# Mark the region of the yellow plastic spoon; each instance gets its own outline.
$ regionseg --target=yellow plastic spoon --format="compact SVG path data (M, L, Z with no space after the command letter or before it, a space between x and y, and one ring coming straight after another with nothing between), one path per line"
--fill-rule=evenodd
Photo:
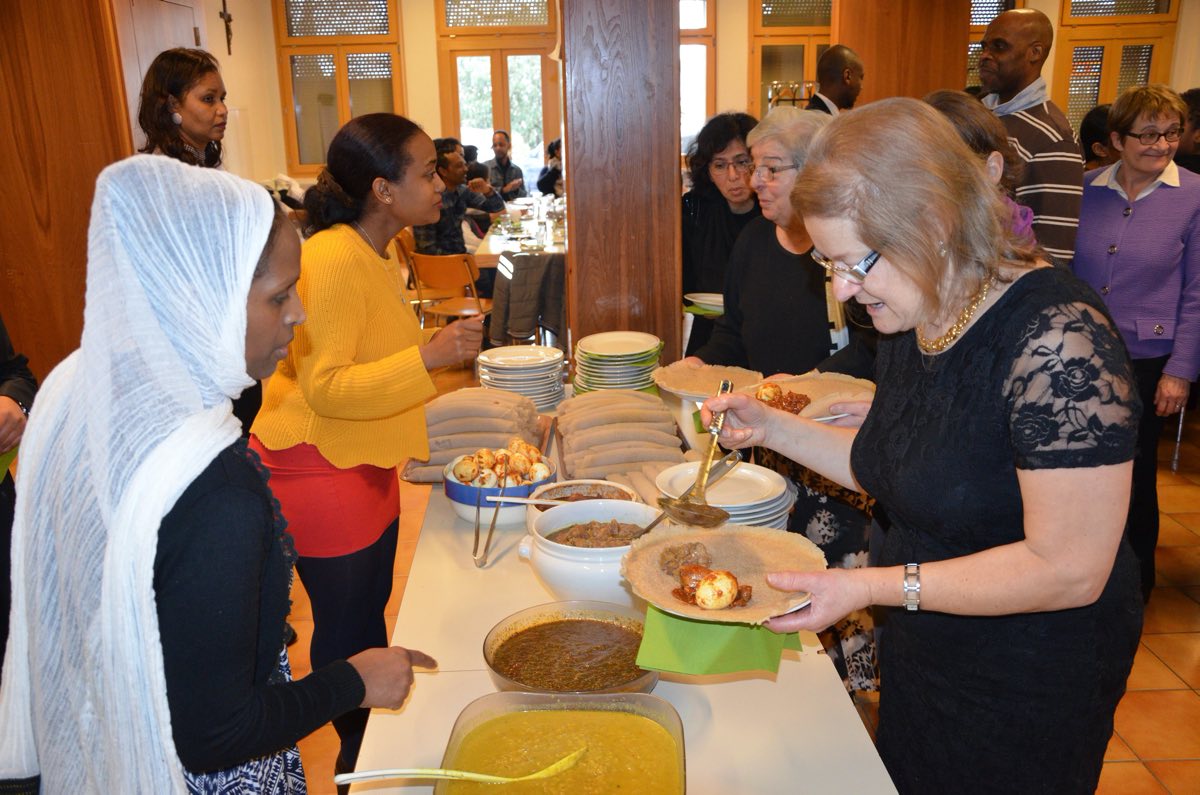
M456 770L415 768L383 769L340 774L334 777L335 784L341 785L359 781L398 778L444 779L496 784L522 782L548 778L564 772L574 766L587 750L585 746L542 769L521 777L507 777Z

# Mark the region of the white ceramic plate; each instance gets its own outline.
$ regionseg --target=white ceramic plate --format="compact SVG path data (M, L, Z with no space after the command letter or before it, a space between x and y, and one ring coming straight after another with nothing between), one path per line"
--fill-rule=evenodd
M506 369L526 369L532 366L552 366L563 359L564 353L561 349L545 346L523 345L521 346L506 346L487 350L479 353L477 360L480 364L485 366Z
M608 357L619 356L648 355L661 345L661 340L653 334L633 331L611 331L586 336L578 341L577 348L584 353L594 356Z
M723 312L724 306L724 299L722 293L689 293L684 295L684 299L702 308Z
M787 491L786 480L776 472L754 464L742 463L709 489L705 495L709 504L726 509L733 507L755 506L775 500ZM687 462L667 468L657 476L656 485L660 492L668 496L676 497L688 489L695 481L699 467L699 462Z

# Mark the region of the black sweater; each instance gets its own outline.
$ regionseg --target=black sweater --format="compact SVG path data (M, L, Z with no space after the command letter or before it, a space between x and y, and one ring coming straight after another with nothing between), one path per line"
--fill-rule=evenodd
M749 221L762 215L756 199L752 208L744 214L733 214L728 203L714 186L690 190L682 199L682 282L684 294L695 292L722 292L726 282L731 251L738 237ZM691 354L706 344L712 333L713 321L703 316L695 316L687 352Z
M154 566L154 583L173 735L179 757L186 768L196 772L218 770L286 748L338 715L360 706L365 687L354 668L344 660L336 662L296 682L284 682L277 672L284 625L289 606L290 565L269 489L243 441L223 450L187 489L161 523Z
M718 318L708 343L694 354L706 363L747 367L769 376L779 373L800 374L813 369L831 354L831 340L825 294L825 271L813 262L807 253L798 255L785 250L776 237L776 224L759 216L748 223L733 247L724 292L724 315Z

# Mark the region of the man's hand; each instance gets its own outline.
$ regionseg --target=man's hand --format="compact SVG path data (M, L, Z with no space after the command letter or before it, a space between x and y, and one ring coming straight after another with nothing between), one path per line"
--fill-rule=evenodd
M472 191L486 196L491 195L495 192L494 187L484 178L478 177L469 181L467 185L468 189Z
M524 184L523 178L516 178L505 185L501 190L502 193L508 193L519 190Z

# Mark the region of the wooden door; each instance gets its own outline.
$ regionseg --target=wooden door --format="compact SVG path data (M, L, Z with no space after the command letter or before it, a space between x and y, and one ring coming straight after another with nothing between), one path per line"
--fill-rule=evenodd
M5 3L4 24L0 26L0 102L8 122L0 127L0 215L0 310L17 349L29 356L32 369L40 378L79 344L83 313L87 229L95 179L104 166L132 153L115 19L109 0L40 0L36 2Z
M164 50L179 47L202 47L202 21L196 0L111 0L118 25L118 36L122 54L122 70L128 116L135 149L144 145L145 138L137 122L137 115L142 78L155 57Z

